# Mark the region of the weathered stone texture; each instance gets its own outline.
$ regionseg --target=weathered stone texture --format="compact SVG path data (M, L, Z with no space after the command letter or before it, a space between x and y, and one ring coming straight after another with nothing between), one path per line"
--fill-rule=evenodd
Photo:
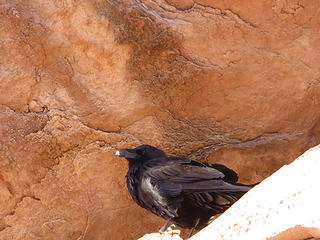
M292 161L303 152L320 141L320 93L319 84L320 42L319 1L313 0L268 1L140 0L79 0L38 1L0 0L0 221L0 239L134 239L158 228L164 221L135 205L126 192L125 185L126 162L114 157L115 149L146 143L157 146L169 153L212 162L222 162L238 171L242 182L255 182L263 179L283 165Z

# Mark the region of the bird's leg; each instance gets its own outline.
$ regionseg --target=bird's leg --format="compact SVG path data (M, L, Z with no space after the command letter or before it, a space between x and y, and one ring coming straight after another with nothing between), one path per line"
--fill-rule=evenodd
M198 225L200 221L200 218L197 218L194 226L190 231L187 237L188 240L192 235L194 230Z
M164 233L166 230L171 219L168 219L165 223L161 228L159 231L159 233Z

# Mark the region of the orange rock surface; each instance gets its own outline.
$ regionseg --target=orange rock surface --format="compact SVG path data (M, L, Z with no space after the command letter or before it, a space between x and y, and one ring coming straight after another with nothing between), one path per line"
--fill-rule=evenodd
M114 153L117 148L136 146L143 143L154 145L171 154L189 157L197 160L223 163L237 171L242 182L251 183L262 180L285 164L291 162L304 151L320 142L320 90L319 83L320 43L318 11L320 4L317 0L264 1L148 0L82 0L76 1L2 0L0 6L0 218L0 239L135 239L160 228L164 221L133 204L125 186L126 162L115 157Z

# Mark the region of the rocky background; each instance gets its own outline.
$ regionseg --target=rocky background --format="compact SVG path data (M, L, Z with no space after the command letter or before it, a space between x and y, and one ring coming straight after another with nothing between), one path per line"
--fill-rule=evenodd
M36 0L0 0L0 239L102 239L136 239L146 233L156 231L165 222L135 205L124 187L127 162L114 156L116 148L136 146L143 143L154 145L171 154L189 157L197 160L223 163L237 171L243 184L262 180L285 164L289 163L306 150L320 142L320 48L320 2L316 0L264 0L260 1L214 0L77 0L40 1Z

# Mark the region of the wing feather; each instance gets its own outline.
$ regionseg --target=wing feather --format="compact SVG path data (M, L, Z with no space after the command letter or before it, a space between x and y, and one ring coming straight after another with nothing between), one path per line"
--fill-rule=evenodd
M151 163L153 167L146 170L143 177L150 178L152 183L156 185L159 190L170 197L175 197L182 193L203 192L244 192L249 191L250 187L227 183L222 179L226 176L221 172L214 168L189 159L171 157L162 164L161 159L156 159Z
M184 199L189 199L197 205L203 207L209 208L215 211L220 212L224 210L240 198L245 193L251 189L251 187L234 183L229 183L224 180L225 175L219 170L208 164L203 164L189 159L172 157L165 160L167 161L161 161L161 158L149 161L152 167L145 169L142 179L147 179L163 198L154 198L158 207L173 214L175 210ZM165 201L162 199L170 199L170 201Z

